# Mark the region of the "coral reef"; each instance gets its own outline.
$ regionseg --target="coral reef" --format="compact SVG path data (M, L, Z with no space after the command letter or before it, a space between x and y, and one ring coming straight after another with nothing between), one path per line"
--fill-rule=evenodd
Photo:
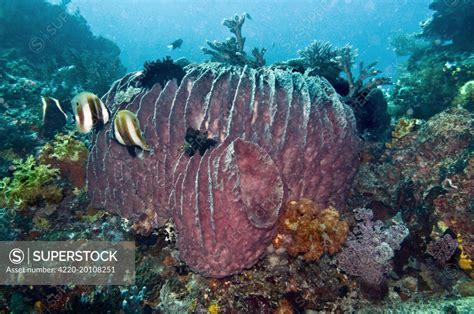
M392 270L391 261L394 255L394 251L400 249L400 245L408 234L410 230L402 223L396 224L386 227L380 220L372 221L373 217L373 210L362 208L354 209L354 214L357 224L349 235L348 239L344 247L337 257L338 267L350 275L358 277L365 283L372 285L380 285L384 280L386 274Z
M324 209L318 208L310 199L302 199L299 201L290 201L279 220L278 233L276 237L273 241L273 246L277 249L284 247L290 256L296 256L303 253L303 258L307 261L319 261L322 255L326 253L333 255L340 250L347 237L348 229L348 222L340 221L339 214L337 210L331 207Z
M457 94L459 89L469 81L474 80L474 56L472 12L474 7L472 1L455 1L451 3L440 0L434 0L429 7L435 11L433 16L422 25L422 32L416 36L410 35L418 41L415 49L399 49L400 41L395 41L394 45L396 52L402 55L409 55L409 59L398 68L399 78L392 93L390 101L391 111L397 116L409 115L415 118L426 119L454 105L459 104L460 99L453 101Z
M10 3L2 3L2 30L0 37L5 50L11 49L27 60L22 66L30 67L34 71L27 78L47 82L51 81L51 76L57 74L63 79L66 71L76 71L73 76L76 82L80 82L80 89L93 90L99 94L104 93L113 80L124 73L124 69L118 58L120 51L114 43L102 37L97 37L93 35L83 17L79 14L70 14L62 6L54 5L42 0L32 2L23 0ZM60 89L64 92L75 93L74 86L64 86L68 83L63 81L62 84L54 84L50 92L56 93L56 98L62 100Z
M214 42L207 41L207 43L211 49L203 47L202 50L205 54L211 55L211 61L224 63L232 65L238 65L242 66L247 65L254 67L261 67L265 65L264 55L267 49L263 48L260 51L257 47L252 50L252 54L253 58L250 58L244 50L245 42L246 38L242 34L242 27L248 15L244 13L239 16L237 14L233 17L224 19L222 23L235 37L228 38L225 42L213 41Z
M357 169L357 141L352 111L340 102L336 93L325 80L280 70L230 67L214 64L207 64L190 69L179 86L171 80L163 88L159 85L135 97L132 103L117 104L112 101L119 89L127 89L136 76L132 73L116 83L103 99L112 112L122 109L133 110L144 127L145 138L153 150L153 154L145 154L144 160L130 158L126 150L107 136L108 127L95 137L88 164L89 194L94 207L106 207L133 221L152 220L142 225L162 226L172 215L176 226L180 255L192 268L210 276L222 277L252 266L264 252L273 237L281 205L289 199L311 198L317 206L343 208L347 184ZM189 126L217 141L217 145L205 151L204 155L195 154L191 157L182 149ZM152 209L153 215L146 215L147 209Z
M471 1L457 1L449 2L441 0L435 0L430 4L429 8L435 11L432 17L422 24L422 36L432 39L436 39L446 41L453 41L452 45L460 48L464 50L474 50L474 25L472 22L474 19L474 3Z
M460 88L467 82L474 78L474 54L458 53L447 51L440 51L431 49L422 54L410 57L406 63L400 66L399 71L399 78L395 84L394 89L390 97L390 110L397 116L407 115L413 118L426 119L450 107ZM438 82L443 82L443 84L438 84ZM436 86L435 90L432 86Z
M474 255L472 237L466 236L474 232L472 222L474 218L471 210L474 197L473 173L474 160L472 146L474 135L472 126L473 114L462 108L452 108L436 115L410 132L395 141L391 142L390 149L377 151L372 148L373 161L362 163L356 176L349 201L350 206L357 207L363 206L373 208L375 213L382 213L386 219L401 211L404 220L410 229L410 235L405 242L406 246L400 256L405 256L399 263L406 263L409 255L415 256L419 261L425 261L424 253L434 226L442 222L449 229L463 238L463 247L469 257ZM397 272L403 272L400 267Z
M29 206L36 204L43 200L50 203L57 203L62 200L62 189L54 184L54 179L59 175L59 170L43 164L38 164L32 155L24 160L16 160L12 163L15 169L12 178L8 177L3 178L0 182L0 206L4 207L6 206L13 209L24 209Z
M60 5L55 5L43 0L28 1L20 0L11 2L1 1L0 6L0 40L2 44L0 51L0 148L0 176L9 175L5 168L11 163L11 158L4 158L6 150L14 153L17 158L23 158L30 154L34 154L39 147L43 146L48 139L43 136L41 119L40 100L41 95L55 97L64 105L77 93L84 90L90 90L103 95L114 80L123 75L125 69L120 62L119 57L120 51L116 45L107 39L93 35L83 17L77 12L73 14ZM66 111L70 106L64 106Z
M49 165L53 168L56 168L60 170L62 176L68 179L74 187L81 188L85 186L86 172L86 164L89 152L85 144L81 141L75 138L72 133L67 134L57 134L52 142L46 144L40 152L39 159L42 164Z

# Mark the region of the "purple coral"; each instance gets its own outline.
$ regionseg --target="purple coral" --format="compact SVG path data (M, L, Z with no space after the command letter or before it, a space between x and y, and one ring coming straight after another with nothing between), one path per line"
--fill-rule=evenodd
M394 251L400 249L400 245L409 232L408 228L402 223L392 225L387 228L380 220L373 222L373 214L372 210L364 208L354 209L354 214L355 218L358 222L349 235L345 246L337 258L338 265L340 269L353 276L360 277L362 281L369 284L378 285L382 283L386 274L392 270L391 260L394 255Z
M427 245L427 253L436 259L439 263L444 264L449 260L454 253L458 245L457 240L452 238L450 234L446 234L440 238L435 241L431 242Z
M138 95L130 102L118 103L115 96L134 84L140 74L131 74L116 82L103 99L112 113L124 108L136 113L143 127L146 140L154 151L145 154L143 159L130 157L126 149L111 138L111 125L107 126L95 136L88 164L88 191L93 206L108 208L133 221L148 220L142 225L158 227L173 217L177 232L177 241L181 258L195 270L208 276L221 277L238 272L255 264L273 238L281 207L289 200L308 198L324 208L329 204L343 209L348 184L358 167L358 142L352 110L341 102L334 90L325 80L283 70L266 68L254 69L207 64L190 68L178 87L175 81L170 81L163 87L158 84ZM217 144L201 154L195 154L190 158L182 148L189 127L216 140Z

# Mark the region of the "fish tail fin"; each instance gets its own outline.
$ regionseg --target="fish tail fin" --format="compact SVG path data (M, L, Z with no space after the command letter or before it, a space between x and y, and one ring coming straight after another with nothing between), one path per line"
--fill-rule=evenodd
M96 125L95 130L96 134L104 128L104 124L103 120L99 120Z
M137 157L136 149L135 146L127 146L127 150L131 156L135 158L136 157Z

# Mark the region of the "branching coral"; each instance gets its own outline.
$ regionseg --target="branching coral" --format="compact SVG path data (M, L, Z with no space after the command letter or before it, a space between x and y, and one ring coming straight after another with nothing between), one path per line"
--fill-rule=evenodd
M315 40L310 44L306 47L298 52L298 53L302 59L303 64L305 68L315 72L331 81L337 78L341 71L339 64L336 59L339 54L339 50L335 48L328 42L323 42Z
M395 33L390 39L390 44L393 48L394 52L399 56L419 55L425 52L430 46L428 41L424 40L415 34Z
M357 224L349 235L346 245L338 255L337 259L339 268L353 276L359 277L365 283L373 285L378 285L382 283L386 274L392 270L391 260L394 255L394 251L400 249L400 245L410 231L403 223L395 224L387 228L380 220L373 222L373 214L372 210L363 208L354 209L354 214Z
M348 231L348 223L340 220L339 213L335 208L331 207L321 210L310 199L302 199L299 201L292 201L288 203L283 215L279 218L278 234L274 240L273 245L278 248L283 246L290 256L297 256L304 253L303 258L307 261L318 261L324 253L328 253L332 255L339 251L346 239Z
M384 131L388 129L390 119L387 113L387 104L382 93L377 87L380 85L385 85L390 83L389 78L378 76L382 72L375 68L376 62L372 63L365 67L362 61L359 65L359 75L356 79L352 72L353 65L357 56L357 51L349 45L339 48L335 48L326 42L314 41L309 45L299 52L301 59L292 59L291 61L280 65L292 68L297 71L303 72L307 75L317 75L325 77L341 96L344 102L353 108L356 116L359 132L370 131L374 134L385 135ZM345 78L340 74L345 73Z
M227 18L223 20L222 24L230 30L234 37L228 38L225 42L213 41L214 42L207 41L207 43L211 49L205 48L206 47L201 48L204 53L211 56L211 61L243 66L244 65L249 65L253 67L260 67L265 65L264 53L267 52L265 48L259 49L255 47L252 51L253 59L248 56L244 50L245 42L246 38L242 34L242 27L248 15L245 13L240 15L235 15L231 18Z
M377 77L382 72L375 68L377 62L370 63L367 67L364 67L364 63L360 61L359 68L359 75L356 80L352 72L352 67L357 56L357 51L353 50L351 45L346 45L346 46L338 50L338 54L336 58L339 66L346 75L349 85L349 91L348 95L344 96L344 101L353 107L360 106L364 104L372 91L378 86L390 84L390 79L386 77Z
M85 184L85 169L89 151L88 150L84 143L74 138L73 134L57 134L53 142L47 144L43 147L39 158L42 163L49 165L52 167L60 169L62 175L68 179L75 187L82 188Z
M59 202L62 198L62 189L54 184L54 179L59 175L59 170L46 165L37 163L33 156L29 156L26 160L14 160L13 164L15 171L12 178L6 177L0 181L0 206L4 206L15 209L23 209L42 200L53 203Z

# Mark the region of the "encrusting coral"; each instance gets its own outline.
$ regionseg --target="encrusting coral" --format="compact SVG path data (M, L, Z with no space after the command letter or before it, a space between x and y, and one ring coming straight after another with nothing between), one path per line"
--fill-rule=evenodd
M290 256L297 256L302 253L305 261L318 261L324 253L334 254L340 250L347 237L348 231L348 225L346 221L341 221L339 213L335 208L331 207L322 210L312 201L304 198L298 201L290 201L279 220L278 233L276 237L272 242L275 248L284 247Z
M85 185L86 164L89 152L85 144L77 139L71 134L57 134L53 142L47 144L42 148L39 159L43 164L49 165L52 167L60 169L61 174L71 182L74 187L81 188Z
M266 52L266 48L259 49L255 47L252 51L253 59L248 56L244 50L245 42L246 38L242 36L242 27L249 14L244 13L239 16L237 14L233 17L224 19L222 23L225 26L233 33L235 37L228 38L225 42L212 41L214 42L207 41L207 43L211 49L203 47L202 50L205 54L211 55L211 61L243 66L244 65L249 65L253 67L260 67L265 65L264 53Z
M4 178L0 181L0 207L7 207L13 209L24 209L31 205L35 204L39 201L43 200L49 203L58 203L62 198L62 189L54 184L54 180L58 175L60 171L48 165L37 163L33 156L30 156L24 160L16 160L12 163L15 170L13 174L13 178L8 177Z

